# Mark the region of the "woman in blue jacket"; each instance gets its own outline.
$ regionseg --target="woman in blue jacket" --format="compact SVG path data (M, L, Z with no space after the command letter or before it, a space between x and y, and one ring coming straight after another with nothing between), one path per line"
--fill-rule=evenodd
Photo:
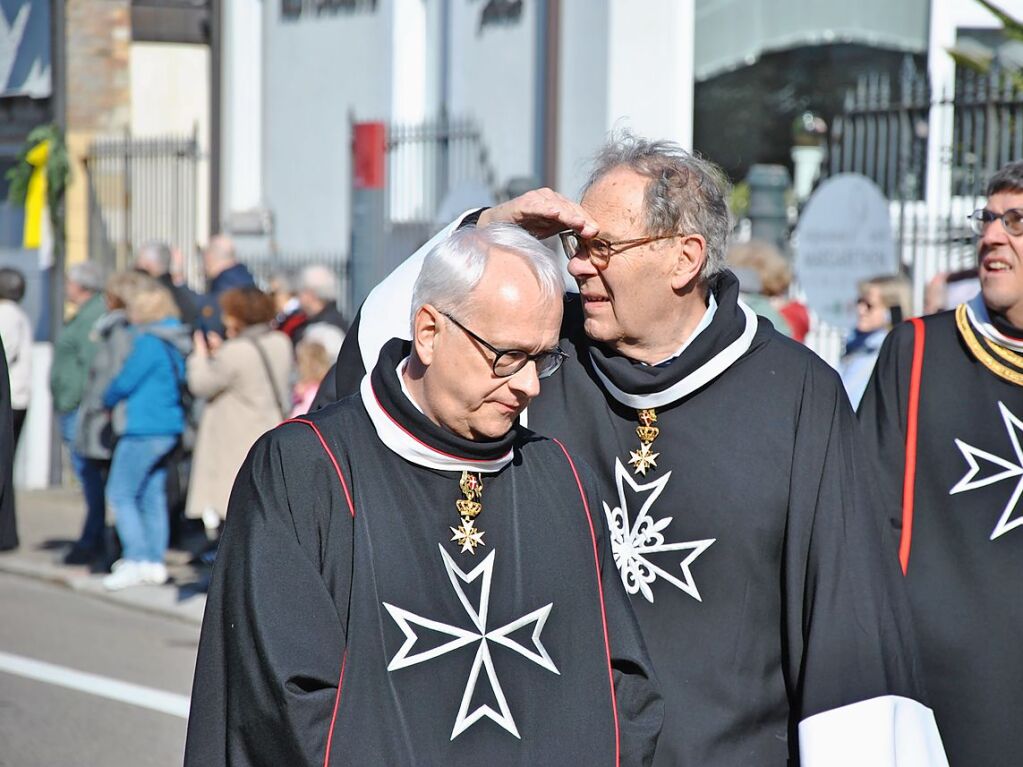
M185 424L181 393L184 377L184 356L189 352L191 344L187 327L180 323L178 310L169 291L159 285L133 296L126 309L135 335L132 349L121 370L105 391L102 402L108 409L125 400L125 425L114 450L106 491L108 500L114 511L116 528L122 545L123 558L113 565L112 573L103 580L104 588L115 590L137 585L166 583L168 576L164 561L169 535L166 489L166 459L183 432Z

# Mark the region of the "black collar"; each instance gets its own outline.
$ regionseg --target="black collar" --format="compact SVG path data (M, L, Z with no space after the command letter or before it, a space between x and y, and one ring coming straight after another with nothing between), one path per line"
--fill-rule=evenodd
M400 363L410 355L411 342L395 338L387 342L381 350L377 363L371 374L365 378L361 389L365 407L380 438L389 449L414 463L443 470L498 471L511 461L516 443L521 437L518 425L496 440L474 441L457 435L434 423L413 404L402 390L397 369Z
M717 302L717 309L711 322L680 354L663 365L651 366L628 359L598 343L585 343L596 374L609 394L626 406L639 408L663 406L682 398L715 378L750 349L757 326L756 314L739 301L739 282L731 272L725 271L712 282L711 289Z

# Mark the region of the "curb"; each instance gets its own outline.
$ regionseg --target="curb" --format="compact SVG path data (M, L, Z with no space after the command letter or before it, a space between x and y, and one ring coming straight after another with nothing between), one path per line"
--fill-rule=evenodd
M101 582L103 576L87 573L82 570L63 567L31 560L13 553L0 554L0 572L41 581L66 588L89 597L138 611L182 621L197 626L201 625L206 600L204 593L193 584L157 586L139 586L113 592L104 589Z

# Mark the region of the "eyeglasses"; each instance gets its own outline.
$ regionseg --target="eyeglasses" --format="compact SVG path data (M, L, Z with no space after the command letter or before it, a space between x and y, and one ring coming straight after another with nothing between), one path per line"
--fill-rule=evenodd
M494 346L470 330L449 314L442 312L444 316L469 336L495 355L491 367L495 376L503 378L512 376L521 370L530 362L535 362L537 377L541 379L547 378L559 369L568 356L560 347L533 354L517 349L500 349Z
M561 240L566 257L570 260L580 254L588 258L595 267L599 269L606 268L612 256L633 248L653 242L681 236L677 233L612 242L599 238L583 238L574 230L569 229L558 233Z
M988 225L996 220L1000 220L1006 232L1013 237L1023 235L1023 209L1011 208L1000 214L994 212L987 209L978 209L968 216L971 229L976 235L983 235Z

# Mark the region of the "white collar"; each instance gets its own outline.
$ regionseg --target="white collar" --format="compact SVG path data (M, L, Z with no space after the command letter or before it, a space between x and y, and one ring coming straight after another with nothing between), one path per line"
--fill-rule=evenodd
M496 459L486 460L455 456L436 449L418 439L383 409L372 387L369 373L361 380L360 391L363 405L374 427L378 437L387 448L400 457L419 466L445 471L466 471L486 473L497 473L510 463L514 455L513 449ZM409 396L400 372L405 360L398 366L398 375L401 382L403 392ZM410 401L421 410L410 396Z
M758 327L758 318L755 312L740 299L737 303L745 318L745 328L738 338L700 367L673 385L661 391L644 394L631 394L623 391L613 384L596 364L592 368L608 393L621 404L634 409L644 409L662 407L679 400L705 385L718 376L745 354L751 346Z
M996 329L991 322L989 312L983 300L983 295L979 293L966 303L966 311L969 319L974 328L989 341L1005 348L1011 349L1023 353L1023 340L1007 336Z

